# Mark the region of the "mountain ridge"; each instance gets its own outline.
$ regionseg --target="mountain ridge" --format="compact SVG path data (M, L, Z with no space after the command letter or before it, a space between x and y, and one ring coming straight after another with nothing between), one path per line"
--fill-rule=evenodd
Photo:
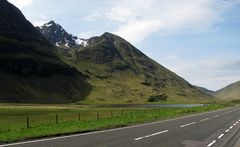
M85 74L89 76L89 82L95 87L88 97L90 101L106 102L107 101L118 101L121 99L126 102L131 102L146 101L150 96L167 95L170 100L187 100L196 99L201 100L207 97L213 97L197 89L185 80L161 65L150 58L124 39L112 33L107 32L100 36L97 36L87 39L88 46L82 46L79 48L70 48L66 51L59 48L59 53L63 60ZM47 35L44 36L48 38Z
M0 76L0 102L6 102L45 103L67 103L82 100L85 98L91 88L84 75L71 66L61 61L56 53L57 49L28 21L18 8L13 5L6 0L1 0L0 3Z
M214 95L215 91L210 90L204 87L202 87L194 85L194 87L195 87L201 91L205 93L210 95Z
M23 102L46 103L61 103L78 102L84 100L83 103L138 103L147 102L150 97L160 97L164 96L164 99L168 101L204 101L211 96L197 89L185 80L153 60L124 39L116 35L107 32L100 36L96 36L88 39L82 39L70 34L58 24L52 21L40 27L35 28L24 16L20 10L5 0L1 1L0 18L1 18L0 37L0 68L1 83L0 90L1 94L0 99L1 102Z
M231 100L240 99L240 81L236 81L238 82L235 82L215 92L214 96L215 94L215 96L225 100Z
M51 21L47 23L42 26L39 27L39 26L36 27L38 31L42 33L52 44L58 46L56 47L71 48L79 48L87 45L87 43L85 39L79 38L77 36L73 36L72 34L67 33L67 31L60 25L52 20Z

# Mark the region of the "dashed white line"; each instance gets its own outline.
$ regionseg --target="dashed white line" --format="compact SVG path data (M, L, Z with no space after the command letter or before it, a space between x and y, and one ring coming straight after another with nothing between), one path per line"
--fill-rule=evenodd
M206 118L201 120L200 121L200 122L208 120L210 118Z
M195 124L197 122L190 122L192 123L185 124L180 126L181 128L191 125Z
M220 139L225 135L223 134L222 134L218 136L218 139Z
M136 141L143 139L143 137L138 137L140 138L133 139Z
M161 134L168 132L168 130L166 130L152 134L141 137L133 139L136 141L146 138L147 138Z
M233 125L228 128L230 129L225 130L225 133L229 132L234 126L238 124L239 120L237 121L233 124ZM213 140L212 142L207 145L207 147L210 147L216 143L216 140ZM226 134L223 133L219 135L218 138L219 139L220 139ZM214 117L218 117L220 115L214 115L216 116L212 116ZM201 121L201 120L200 119L200 121Z
M213 140L212 142L207 145L207 147L211 147L215 142L216 144L216 140Z

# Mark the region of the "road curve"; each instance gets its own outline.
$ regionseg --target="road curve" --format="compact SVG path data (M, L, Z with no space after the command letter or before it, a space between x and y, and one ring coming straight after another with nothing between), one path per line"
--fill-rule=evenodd
M240 107L235 107L227 109L204 113L164 121L160 121L146 124L102 131L96 132L51 138L44 139L25 142L21 142L17 143L0 145L2 147L107 147L167 147L185 147L183 146L192 147L225 147L233 146L237 143L239 138L236 136L240 136Z

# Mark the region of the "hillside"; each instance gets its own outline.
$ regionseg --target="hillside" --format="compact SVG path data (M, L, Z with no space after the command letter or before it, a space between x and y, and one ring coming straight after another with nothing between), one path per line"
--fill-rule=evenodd
M77 70L61 61L57 56L55 47L28 21L26 19L19 9L5 0L1 0L0 3L0 72L0 102L23 102L46 103L62 103L78 101L84 99L89 92L91 88L87 82L85 76Z
M226 100L240 99L240 81L239 81L237 82L236 82L225 87L219 90L215 93L215 96Z
M216 92L211 90L210 90L206 88L197 86L194 85L194 87L207 94L212 95Z
M124 39L116 35L109 33L104 33L103 35L90 38L91 39L85 39L85 45L78 48L67 47L69 48L64 50L59 46L59 54L65 62L75 67L80 71L89 76L89 82L93 85L93 89L87 99L90 102L112 103L119 102L125 102L129 103L134 102L146 102L150 96L166 96L168 101L196 101L205 100L211 96L202 92L183 79L151 59ZM47 39L50 34L43 33ZM52 43L56 45L56 42Z

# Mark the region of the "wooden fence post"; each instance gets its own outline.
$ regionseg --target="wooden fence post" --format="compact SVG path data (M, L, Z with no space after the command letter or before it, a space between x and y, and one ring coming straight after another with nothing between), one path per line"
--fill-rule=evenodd
M58 123L58 114L56 112L56 118L55 116L56 122L57 125Z
M99 112L97 112L97 120L99 120Z
M29 128L29 117L27 115L27 128Z
M81 119L81 116L79 112L78 114L78 121L82 120Z

